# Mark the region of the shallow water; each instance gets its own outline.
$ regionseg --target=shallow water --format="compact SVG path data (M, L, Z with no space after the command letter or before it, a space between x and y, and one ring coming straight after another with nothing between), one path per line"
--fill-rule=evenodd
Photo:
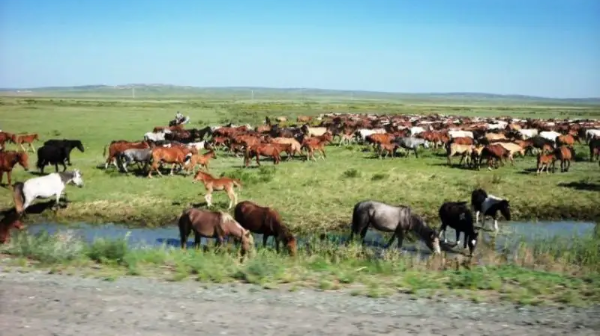
M139 228L116 224L92 225L83 223L73 224L42 223L28 226L28 233L35 234L46 230L50 235L59 231L71 230L80 237L90 242L97 238L115 239L125 237L129 231L128 241L131 247L152 246L161 246L165 244L171 247L180 248L179 232L177 226L157 228ZM542 222L499 222L500 231L495 240L491 240L491 232L480 231L480 239L489 244L493 241L495 245L495 249L499 251L506 248L513 249L521 240L530 243L555 237L564 237L581 236L593 233L596 223L572 221L544 221ZM369 230L366 237L367 245L378 249L384 246L389 238L376 231ZM425 256L430 254L428 248L421 242L412 243L405 239L402 250L407 252ZM323 238L327 241L341 243L345 242L348 237L348 233L329 233ZM448 243L453 243L455 239L455 231L448 227L447 234ZM300 246L306 245L310 237L299 237L298 241ZM262 246L262 235L254 234L256 245ZM187 244L190 248L193 243L193 234ZM208 240L203 237L201 244L206 245ZM268 245L273 245L271 237ZM492 229L488 225L486 229ZM463 235L460 240L464 240Z

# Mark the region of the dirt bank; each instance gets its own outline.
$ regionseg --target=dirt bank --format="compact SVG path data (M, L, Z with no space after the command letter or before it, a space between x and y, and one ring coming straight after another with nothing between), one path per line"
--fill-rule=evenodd
M7 335L110 335L163 335L167 334L188 335L304 335L308 334L329 335L419 334L442 335L470 334L475 335L547 335L551 334L596 335L600 329L599 307L583 309L533 308L519 308L508 305L477 304L460 301L413 300L400 296L383 299L356 297L343 293L325 293L307 290L288 292L262 289L249 285L203 285L197 282L169 283L140 278L124 278L112 281L36 273L0 273L0 329Z

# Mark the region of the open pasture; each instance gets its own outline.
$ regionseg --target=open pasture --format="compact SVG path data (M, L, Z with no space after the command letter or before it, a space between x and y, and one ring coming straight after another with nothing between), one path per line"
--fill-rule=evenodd
M364 151L367 146L356 144L337 146L337 140L324 147L328 158L305 162L303 158L282 161L278 166L262 158L259 169L253 159L249 168L243 168L243 154L238 157L217 149L217 158L210 161L210 173L217 177L223 175L238 178L243 182L242 190L237 192L240 201L246 199L277 209L294 232L314 232L318 230L348 229L352 206L363 199L375 199L392 204L408 204L437 227L437 210L444 201L467 201L472 190L480 187L491 193L508 198L513 206L513 215L516 220L568 218L573 219L599 219L600 215L597 200L599 187L599 164L589 162L587 145L575 143L576 155L568 172L560 173L560 161L555 174L535 175L536 157L528 154L525 158L516 156L514 166L509 164L489 172L485 165L479 170L457 167L459 156L453 157L453 167L447 166L445 149L419 149L419 157L400 157L379 159L375 151ZM600 113L598 109L591 107L556 107L407 105L369 101L340 102L336 103L191 101L176 103L171 101L137 102L133 101L2 98L0 107L1 130L15 133L37 133L40 140L32 143L37 149L48 139L77 139L83 142L86 151L82 153L75 149L71 153L72 168L80 169L86 182L85 188L74 190L67 188L69 203L67 208L59 210L56 221L126 222L160 225L171 223L186 206L204 204L205 190L201 183L192 184L192 177L179 174L148 179L142 174L125 175L112 166L105 170L101 167L106 160L102 150L113 140L139 141L156 126L166 126L177 110L192 117L186 128L222 125L227 123L261 125L267 116L274 120L281 115L288 118L287 124L296 124L297 116L317 116L323 113L427 114L431 113L486 117L497 116L559 118L596 118ZM13 181L24 181L36 173L36 154L30 152L31 173L18 167L14 170ZM223 192L214 192L213 201L217 208L226 209L229 201ZM8 188L0 190L2 208L13 206ZM54 172L54 166L46 166L46 172ZM6 143L7 149L16 149L15 145Z

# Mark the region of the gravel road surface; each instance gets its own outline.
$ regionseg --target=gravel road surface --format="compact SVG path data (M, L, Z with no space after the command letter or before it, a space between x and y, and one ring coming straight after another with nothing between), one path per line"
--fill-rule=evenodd
M0 336L34 336L57 335L63 336L168 335L261 335L406 335L410 334L433 335L592 335L600 335L600 307L582 309L566 308L520 308L512 305L478 304L458 300L436 301L399 296L381 299L353 296L346 293L334 293L305 290L294 291L267 290L251 285L206 285L191 281L181 282L170 282L134 277L111 281L40 273L4 273L0 272Z

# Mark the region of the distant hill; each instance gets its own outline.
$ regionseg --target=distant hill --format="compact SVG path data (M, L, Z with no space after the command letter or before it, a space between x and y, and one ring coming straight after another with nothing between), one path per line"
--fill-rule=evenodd
M268 100L275 99L285 100L292 99L320 99L343 100L353 99L360 100L421 101L432 102L457 102L520 103L530 104L535 103L557 104L600 105L600 98L571 98L565 99L529 96L523 95L506 95L470 92L428 93L396 93L388 92L335 90L306 88L276 88L254 87L204 87L182 86L162 84L128 84L115 86L103 85L90 85L66 87L44 87L20 89L6 88L0 88L0 96L45 96L52 97L127 98L131 97L140 98L187 98L210 99Z

